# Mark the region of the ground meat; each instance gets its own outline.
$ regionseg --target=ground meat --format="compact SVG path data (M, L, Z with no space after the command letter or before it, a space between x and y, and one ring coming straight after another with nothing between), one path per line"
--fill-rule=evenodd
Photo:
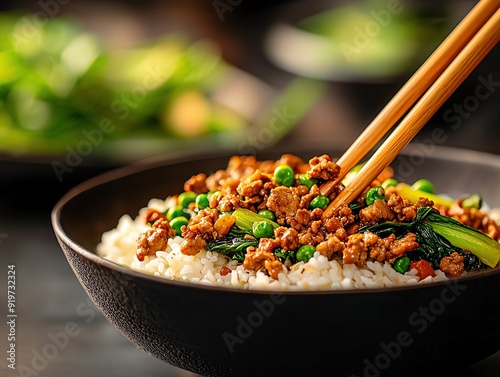
M348 237L346 247L343 251L343 264L354 264L359 267L363 267L365 262L367 258L367 248L363 241L363 234L355 234Z
M279 248L280 244L279 240L271 238L260 238L258 247L260 251L272 253L274 249Z
M206 185L206 178L207 178L206 174L202 173L196 175L194 175L184 183L184 191L187 192L194 192L197 194L204 193L208 192L208 189Z
M473 208L462 208L461 201L457 201L445 211L444 215L448 216L464 224L474 228L484 233L495 240L500 241L500 227L490 218L484 213L477 209Z
M299 233L293 228L288 228L280 227L275 230L275 237L279 242L282 249L286 251L294 250L299 247Z
M257 271L265 268L269 275L275 279L277 279L279 273L283 271L283 266L282 262L277 259L273 253L267 250L264 243L262 249L259 241L259 245L257 248L253 247L248 247L243 264L244 268Z
M316 232L311 228L307 228L305 229L299 233L299 245L305 245L307 244L316 245L322 242L326 239L326 233L323 228L318 228Z
M250 198L260 194L262 189L265 182L269 182L271 179L268 175L264 174L259 170L256 170L254 173L248 176L238 185L237 190L238 194L243 197Z
M279 186L272 190L266 203L269 210L275 213L277 223L281 225L289 224L290 225L296 224L295 215L299 207L299 198L296 194L293 187Z
M232 194L227 194L221 196L218 201L217 207L220 211L225 212L233 211L235 209L239 207L240 207L241 203L239 196Z
M464 269L464 257L457 253L458 252L454 252L449 256L443 257L440 262L439 267L440 270L452 276L459 276L463 273Z
M330 233L335 233L337 230L342 229L343 229L342 223L340 221L337 217L331 217L333 218L329 218L323 221L323 224L326 230Z
M386 260L392 264L396 259L400 257L405 253L415 250L419 246L416 240L416 234L409 232L407 234L400 238L392 241L389 247L389 250L386 255Z
M236 190L241 199L245 204L243 205L248 208L252 206L261 206L267 199L268 195L272 188L276 187L276 185L272 180L272 176L262 172L259 170L256 171L240 182Z
M219 236L214 226L215 223L219 217L219 213L217 209L204 209L194 216L193 216L187 229L191 232L195 234L200 234L205 239L215 239ZM184 238L190 238L190 234L186 234L186 232L183 234Z
M338 209L336 216L339 220L344 228L351 224L355 222L355 217L351 209L347 206L343 206Z
M376 224L382 221L394 220L395 216L393 211L392 211L384 200L376 199L373 204L364 208L359 212L360 224L361 226L368 225Z
M183 234L184 240L180 247L181 252L186 255L195 255L206 246L206 240L211 240L215 239L220 235L216 229L215 224L219 216L218 209L207 209L209 208L199 211L199 213L192 217L188 226L184 229Z
M340 166L333 162L330 156L323 154L325 155L313 157L309 160L310 170L307 172L311 178L319 178L325 180L334 180L338 175L340 171Z
M369 205L359 211L359 215L360 223L361 226L368 225L376 224L382 220L383 216L382 212L377 206L373 205Z
M309 208L309 205L312 199L316 197L321 194L319 189L317 185L313 185L310 190L306 194L301 196L300 199L299 207L302 208Z
M356 234L352 235L347 238L346 247L343 251L343 263L348 264L354 263L358 267L363 267L368 255L367 252L370 247L376 244L378 240L378 236L373 233L367 230L364 234Z
M338 238L334 236L332 237L331 237L327 240L320 243L316 246L316 251L328 258L328 260L331 260L334 254L339 252L343 250L345 247L344 243Z
M390 196L387 204L390 209L394 212L396 216L399 221L413 221L416 216L417 208L412 202L405 198L403 198L395 194Z
M296 220L297 222L302 228L306 226L309 222L311 217L310 215L310 211L309 211L305 209L299 209L296 214Z
M195 255L199 253L200 251L204 249L207 244L206 240L204 239L199 235L196 235L192 238L185 238L180 247L180 250L182 254L187 255Z
M268 272L269 275L274 279L278 279L279 273L284 272L286 271L282 262L277 259L275 260L265 260L264 265L264 266Z
M434 202L433 201L429 199L424 197L420 197L416 203L415 204L415 205L417 208L422 207L432 207L434 206Z
M391 234L390 236L383 238L379 238L375 244L370 248L369 253L369 257L379 262L383 262L385 261L391 244L396 238L394 234Z
M154 222L151 228L138 236L136 255L139 261L143 261L146 255L154 255L157 251L164 250L168 243L168 238L174 237L176 233L167 220L160 218Z

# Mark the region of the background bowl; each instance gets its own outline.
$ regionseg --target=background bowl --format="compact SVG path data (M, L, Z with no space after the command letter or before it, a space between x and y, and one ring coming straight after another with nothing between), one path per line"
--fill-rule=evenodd
M383 0L363 0L359 1L339 0L321 0L310 3L295 1L284 7L278 19L269 29L265 42L265 51L270 60L279 67L294 74L336 82L379 84L393 82L401 83L416 70L450 32L454 25L473 4L468 1L436 3L428 0L411 3L389 3Z
M496 292L500 279L500 269L442 283L386 289L293 293L237 290L189 284L145 275L120 266L97 256L94 251L103 232L116 226L119 217L126 213L134 216L150 199L180 192L184 181L196 173L204 172L208 174L226 166L230 153L200 152L194 155L180 154L165 160L157 159L131 165L92 179L72 189L55 206L52 213L53 229L67 260L87 293L113 325L135 344L154 356L175 366L207 376L300 376L324 373L353 376L404 375L462 370L500 350L500 304ZM397 177L408 182L424 177L433 181L437 190L454 196L479 190L490 207L500 206L499 178L500 174L500 157L464 150L414 145L408 147L393 164ZM342 152L319 142L306 145L288 144L258 155L257 158L277 158L284 153L294 153L306 159L324 152L336 157Z

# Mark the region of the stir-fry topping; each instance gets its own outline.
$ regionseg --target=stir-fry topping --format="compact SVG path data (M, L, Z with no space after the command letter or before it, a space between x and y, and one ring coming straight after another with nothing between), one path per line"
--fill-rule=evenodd
M327 155L316 156L306 162L296 155L284 154L278 161L258 160L252 156L234 156L230 158L227 167L209 175L202 173L193 176L184 183L184 192L171 197L172 205L163 212L151 209L144 212L144 221L152 227L139 236L136 256L140 261L166 248L169 238L179 236L183 238L180 250L184 255L195 255L204 249L217 252L242 264L246 269L263 271L274 278L296 263L306 263L315 253L361 267L368 261L389 262L399 274L414 268L421 279L434 275L438 269L450 276L459 276L466 272L496 267L500 259L500 227L481 209L482 199L479 193L453 200L436 194L432 182L422 178L411 185L395 180L391 168L386 168L352 204L338 208L330 218L323 216L325 208L344 189L347 179L360 170L355 168L337 185L329 196L321 195L321 185L338 177L341 168ZM228 275L227 268L221 274Z

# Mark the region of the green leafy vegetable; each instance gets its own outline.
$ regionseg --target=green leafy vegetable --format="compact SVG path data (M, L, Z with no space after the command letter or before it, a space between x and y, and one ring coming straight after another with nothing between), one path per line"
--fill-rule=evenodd
M414 221L405 223L387 222L374 225L370 225L360 228L359 233L363 233L368 230L382 237L386 237L393 233L398 239L411 231L416 235L419 247L410 253L410 258L417 259L421 258L429 261L434 268L438 268L440 260L454 252L464 255L465 260L464 267L469 270L478 269L481 265L478 260L488 266L495 267L500 259L500 244L486 235L473 228L466 226L455 220L435 212L432 207L420 207L417 211L417 215ZM470 251L474 255L469 255L466 251Z
M234 226L233 226L230 231L225 237L214 240L207 243L206 249L210 251L215 251L224 255L241 263L244 261L247 248L251 246L257 246L259 242L258 240L247 236L252 233Z
M250 210L241 207L236 209L233 213L235 217L235 225L239 228L248 232L252 232L253 224L256 222L260 222L264 221L267 222L273 226L273 228L276 228L280 225L273 221Z
M466 226L455 220L432 212L428 217L427 221L435 232L448 240L457 247L470 251L475 255L485 264L491 267L495 267L498 263L500 259L500 243L471 227Z

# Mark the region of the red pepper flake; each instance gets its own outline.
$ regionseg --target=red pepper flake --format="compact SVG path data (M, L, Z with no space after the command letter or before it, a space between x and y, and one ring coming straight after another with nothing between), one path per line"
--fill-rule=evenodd
M410 268L415 268L417 271L417 273L421 279L425 279L429 276L435 277L437 275L436 274L431 264L427 261L423 259L420 259L422 260L412 262L410 265Z
M222 276L226 276L227 274L231 273L232 270L225 266L223 266L220 271L220 275Z

